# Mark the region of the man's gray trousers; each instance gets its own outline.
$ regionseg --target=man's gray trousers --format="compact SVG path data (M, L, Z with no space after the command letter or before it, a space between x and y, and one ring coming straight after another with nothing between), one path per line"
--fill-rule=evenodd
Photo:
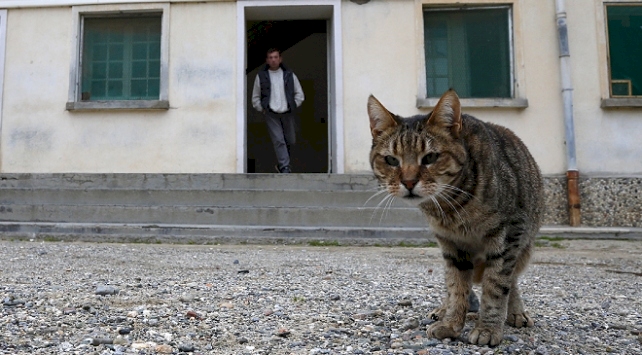
M294 145L296 140L294 116L293 112L281 113L277 113L269 111L264 115L276 155L278 163L279 172L285 167L290 167L290 153L289 155L290 146Z

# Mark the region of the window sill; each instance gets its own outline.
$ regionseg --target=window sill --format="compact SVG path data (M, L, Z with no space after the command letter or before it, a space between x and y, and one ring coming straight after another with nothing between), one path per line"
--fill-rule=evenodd
M607 98L601 100L601 107L606 109L611 108L642 108L642 97L628 98Z
M115 101L97 101L67 102L66 106L66 110L71 111L85 111L108 110L165 110L169 109L169 101L165 100L119 100Z
M524 109L528 107L528 100L524 98L491 98L475 99L465 98L460 100L461 108L507 108ZM417 98L417 108L432 108L439 102L439 98Z

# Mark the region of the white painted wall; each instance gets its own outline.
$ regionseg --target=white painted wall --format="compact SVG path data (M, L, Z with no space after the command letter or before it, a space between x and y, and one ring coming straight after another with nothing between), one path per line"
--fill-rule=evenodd
M427 114L430 110L416 109L417 80L423 80L420 57L423 53L422 33L423 29L422 4L415 1L374 1L360 6L347 1L343 6L345 103L346 151L347 172L369 172L369 153L371 141L366 106L368 94L374 94L390 111L403 116L408 116L422 113ZM522 19L515 27L515 42L524 51L519 55L524 59L517 63L525 84L519 91L529 100L530 106L526 109L490 108L465 109L464 111L486 121L490 121L507 126L516 132L527 144L543 170L547 174L562 173L565 167L563 122L557 51L554 2L520 1L514 7L515 17Z
M237 4L233 2L178 2L170 5L170 110L158 112L65 112L68 88L71 33L71 7L9 8L7 13L6 56L0 149L0 172L181 172L235 172L237 168L237 124L239 120L237 87L239 72L237 50L244 42L237 35ZM371 142L366 107L367 95L374 94L392 111L401 115L426 114L429 110L416 108L417 89L422 79L422 4L435 2L427 0L373 0L363 6L342 0L341 13L343 116L345 173L369 172L368 154ZM600 100L608 96L608 73L602 0L566 0L568 19L574 93L574 105L578 166L583 175L642 175L642 146L639 142L642 129L642 109L601 109ZM525 109L491 108L464 109L476 117L508 126L526 142L545 174L563 174L566 168L564 133L554 1L506 0L467 0L472 3L513 3L516 62L520 96L528 99L529 107ZM456 3L461 0L440 0L439 4Z
M589 2L566 0L569 34L573 78L575 87L574 95L578 169L582 173L596 175L638 175L642 173L642 108L630 108L604 109L600 108L600 99L608 97L608 67L606 55L606 30L603 11L603 1L595 0ZM634 1L641 5L642 1Z
M5 92L3 106L3 125L0 152L2 156L1 172L84 172L179 173L232 172L235 168L236 152L232 148L236 143L235 110L236 34L236 5L229 2L172 4L170 14L169 96L171 109L167 111L71 112L64 111L69 81L69 70L71 19L71 7L19 9L9 9L8 16Z

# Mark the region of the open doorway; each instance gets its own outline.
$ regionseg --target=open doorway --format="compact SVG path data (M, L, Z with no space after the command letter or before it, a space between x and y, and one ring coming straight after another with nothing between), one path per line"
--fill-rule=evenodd
M267 48L277 47L282 51L283 63L297 75L305 95L305 100L302 105L296 112L297 141L291 152L291 168L294 173L325 173L330 172L329 132L330 124L328 109L328 20L283 20L269 21L254 20L246 22L247 56L246 84L247 92L246 152L248 173L275 173L276 158L262 114L254 110L251 104L252 89L256 75L264 66Z

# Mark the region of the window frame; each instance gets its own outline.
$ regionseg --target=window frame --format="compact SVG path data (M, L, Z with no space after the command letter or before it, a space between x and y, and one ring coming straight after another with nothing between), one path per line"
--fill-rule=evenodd
M67 111L99 110L164 110L169 109L168 87L169 79L169 11L170 7L168 3L161 4L152 3L146 4L100 5L72 6L73 19L72 32L72 55L70 65L70 76L68 100L66 107ZM160 81L159 94L159 100L109 100L81 101L81 95L83 46L84 32L84 21L86 17L96 18L125 17L146 13L159 13L161 17Z
M418 61L419 65L417 99L417 108L433 108L437 103L440 97L427 97L425 42L424 19L425 10L436 11L442 11L463 10L474 11L478 9L508 9L509 59L510 66L509 70L511 89L511 98L460 98L462 107L477 108L513 108L522 109L528 107L528 101L524 96L523 68L516 63L521 63L522 53L519 46L521 40L515 31L516 25L520 19L514 1L499 1L491 3L477 0L470 0L464 4L458 2L434 4L423 0L418 5L419 18L417 22L419 37Z
M611 108L637 108L642 107L642 95L632 96L623 96L613 95L612 88L611 65L608 20L608 7L617 6L637 6L642 8L642 2L636 2L629 0L612 0L608 1L598 0L597 2L598 26L602 26L603 30L599 32L598 40L605 45L600 45L601 56L604 60L606 64L602 65L602 94L601 107L606 109Z

